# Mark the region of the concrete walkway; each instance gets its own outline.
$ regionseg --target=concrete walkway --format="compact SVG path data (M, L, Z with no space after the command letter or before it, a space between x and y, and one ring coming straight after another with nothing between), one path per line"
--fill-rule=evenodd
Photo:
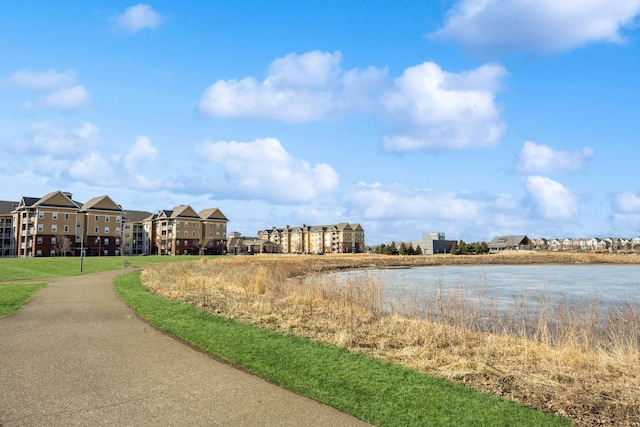
M219 362L160 332L137 318L135 313L118 298L112 286L114 278L124 271L113 271L53 280L16 313L0 320L0 427L19 426L323 426L362 426L366 424L338 411L280 388L259 378Z

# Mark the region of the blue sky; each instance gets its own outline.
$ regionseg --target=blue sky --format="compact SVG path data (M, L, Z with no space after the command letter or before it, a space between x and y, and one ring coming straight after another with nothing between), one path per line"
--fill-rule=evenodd
M404 1L285 1L181 2L66 1L53 4L29 0L6 0L0 9L0 199L9 201L59 190L72 192L79 202L106 193L126 209L152 211L187 203L197 210L218 206L230 220L229 229L248 235L272 226L358 222L364 227L368 245L420 238L423 232L445 232L448 239L478 241L504 234L526 234L532 237L640 236L640 34L640 0L537 1L519 0Z

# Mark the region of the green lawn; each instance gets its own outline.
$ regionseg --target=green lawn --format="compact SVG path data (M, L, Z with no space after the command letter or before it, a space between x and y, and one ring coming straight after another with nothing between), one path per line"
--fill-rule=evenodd
M374 424L382 426L570 426L570 421L452 383L441 380L367 356L339 348L233 321L199 310L186 304L157 297L141 285L139 272L118 277L115 283L116 290L122 299L158 329L181 338L218 357L295 392L324 403Z
M0 281L31 279L68 276L105 271L123 268L125 259L129 261L131 267L138 267L154 263L199 260L203 256L155 256L121 257L108 256L104 257L84 257L82 261L82 274L80 270L81 261L80 257L45 257L23 258L0 258Z
M46 283L26 283L22 284L0 284L0 318L11 314L15 312L25 303L26 303L33 294L46 285Z

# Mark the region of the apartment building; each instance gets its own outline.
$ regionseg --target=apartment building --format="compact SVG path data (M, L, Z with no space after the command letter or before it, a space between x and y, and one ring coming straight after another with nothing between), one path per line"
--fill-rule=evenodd
M360 253L365 251L365 233L360 224L339 223L334 225L325 225L309 226L305 224L299 227L286 226L282 228L274 228L258 231L258 237L265 240L270 241L278 245L283 253Z
M142 211L126 211L108 196L100 196L83 203L74 200L70 192L56 191L41 197L22 197L19 202L0 201L0 257L75 256L103 256L161 254L222 254L226 252L227 217L217 208L205 209L197 213L188 205L182 205L170 210L162 210L158 214Z
M226 253L227 237L227 224L228 220L218 208L205 209L197 213L188 205L179 205L170 210L162 210L143 221L144 226L151 232L151 253L162 255L217 255Z
M84 204L74 201L70 193L55 191L40 198L23 197L12 212L14 225L15 247L15 255L21 257L44 256L91 255L120 255L122 208L107 196L96 197Z
M15 256L15 237L13 216L12 212L17 206L19 202L9 201L0 201L0 257L6 257Z
M122 254L126 256L146 255L151 253L150 225L145 224L145 220L153 215L151 212L143 211L130 211L128 210L123 212L123 221L122 250Z

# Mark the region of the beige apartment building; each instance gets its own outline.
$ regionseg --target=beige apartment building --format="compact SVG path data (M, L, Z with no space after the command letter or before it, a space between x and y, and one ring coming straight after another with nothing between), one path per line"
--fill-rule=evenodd
M167 255L219 255L226 253L227 239L227 224L228 220L218 208L205 209L197 213L188 205L181 205L169 210L162 210L143 221L144 226L150 233L150 245L152 254Z
M258 238L278 244L282 253L360 253L365 251L365 233L360 224L339 223L334 225L327 225L309 226L305 224L299 227L286 226L282 228L274 228L258 231Z
M205 209L197 214L190 206L182 205L168 211L164 210L155 215L144 211L126 211L108 196L95 197L85 203L76 202L70 192L55 191L40 198L24 197L18 202L0 201L0 257L77 256L103 256L161 254L223 254L226 250L226 233L228 220L218 208Z

